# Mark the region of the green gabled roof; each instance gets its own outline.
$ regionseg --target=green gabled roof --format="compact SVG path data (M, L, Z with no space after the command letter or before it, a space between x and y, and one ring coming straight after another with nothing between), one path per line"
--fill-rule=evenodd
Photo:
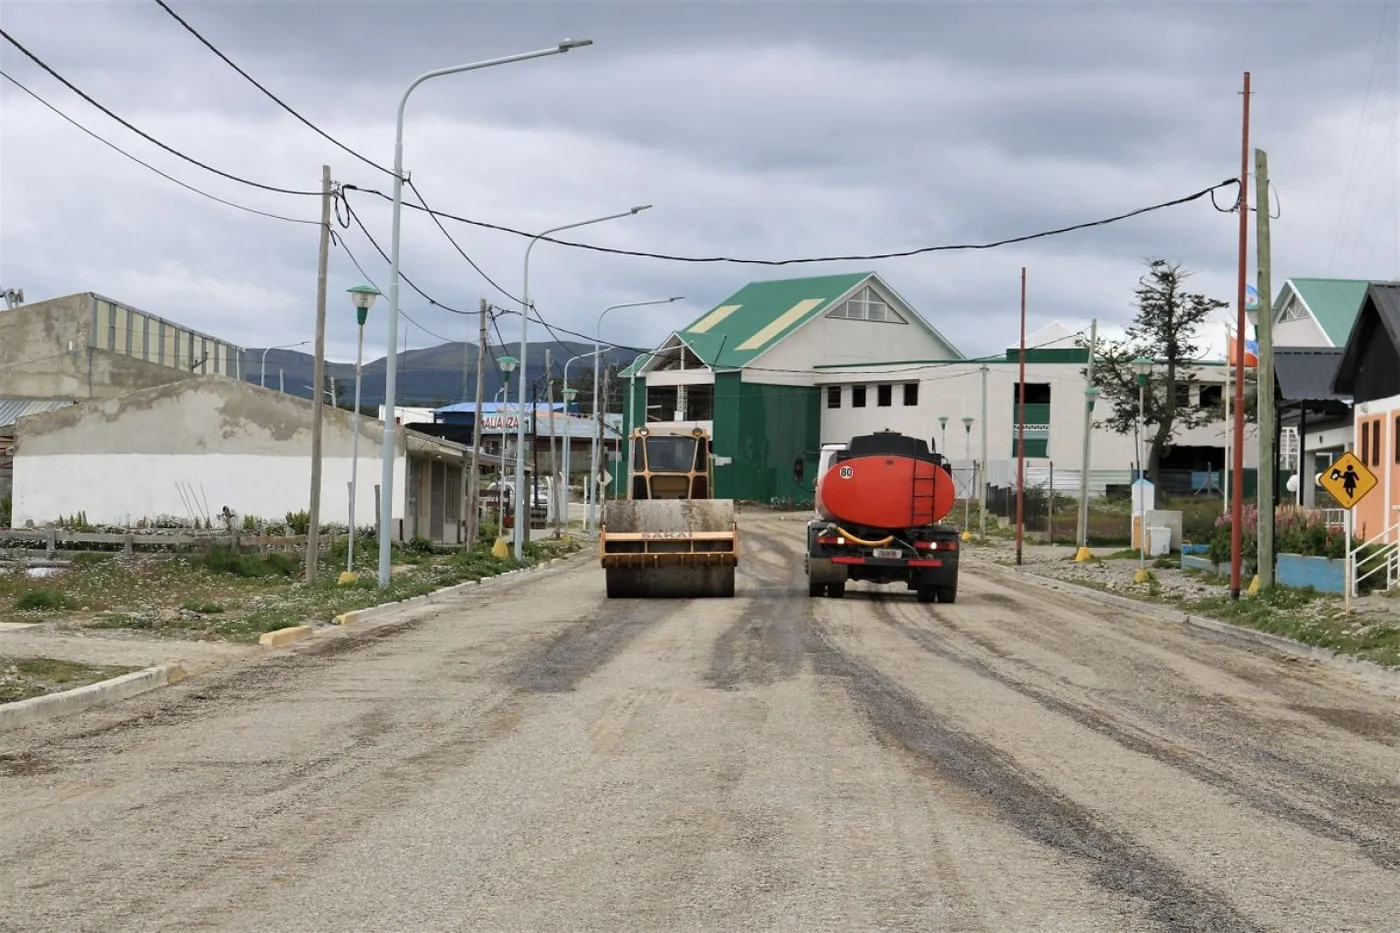
M784 337L830 308L833 303L873 274L869 272L752 282L676 333L711 368L739 368L770 349Z
M1288 282L1297 293L1333 346L1342 348L1346 345L1370 283L1366 280L1317 278L1289 278Z

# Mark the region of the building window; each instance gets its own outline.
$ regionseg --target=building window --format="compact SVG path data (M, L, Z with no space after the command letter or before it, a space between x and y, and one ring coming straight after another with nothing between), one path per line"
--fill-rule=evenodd
M825 316L832 318L903 324L908 322L876 293L868 285L854 296L831 311Z
M1191 387L1190 383L1177 383L1175 386L1175 403L1178 408L1191 408Z
M1394 428L1395 462L1400 465L1400 416L1396 416L1394 420Z
M888 384L881 384L877 386L877 405L880 407L890 407L892 404L892 385Z
M904 404L906 407L917 406L918 402L918 394L919 384L915 382L904 384L903 391Z
M841 407L842 387L838 385L827 386L827 407L830 409L838 409Z
M866 406L866 386L852 386L852 407L857 408L862 408Z
M1381 462L1381 435L1382 419L1377 419L1372 422L1373 437L1372 435L1372 465L1378 467Z
M1363 422L1361 426L1361 456L1360 458L1363 463L1371 463L1370 448L1370 422Z
M1222 385L1216 384L1200 385L1199 396L1199 407L1203 409L1210 409L1222 407L1224 394Z

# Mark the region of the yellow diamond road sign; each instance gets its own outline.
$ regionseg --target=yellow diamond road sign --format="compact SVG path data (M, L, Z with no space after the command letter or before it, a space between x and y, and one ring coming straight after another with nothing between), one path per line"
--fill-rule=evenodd
M1376 476L1352 452L1346 452L1319 475L1319 482L1336 500L1344 509L1351 509L1379 484Z

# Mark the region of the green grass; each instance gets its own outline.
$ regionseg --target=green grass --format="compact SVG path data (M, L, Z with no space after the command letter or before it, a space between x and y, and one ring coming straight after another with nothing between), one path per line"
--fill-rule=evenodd
M0 574L0 619L42 617L96 629L137 631L155 637L252 642L265 632L300 624L329 622L340 613L423 595L446 586L487 577L578 549L577 543L547 540L528 543L524 561L494 559L486 545L470 550L436 548L422 541L394 551L392 580L386 589L377 587L377 549L372 540L357 541L355 567L362 574L357 582L343 586L336 583L345 561L345 549L320 561L320 579L308 587L301 579L301 564L278 552L262 555L221 548L202 554L88 562L37 582L15 574Z
M138 668L123 666L95 666L48 658L0 658L0 703L13 702L93 683L132 672Z
M1225 595L1182 602L1183 608L1213 618L1242 625L1387 666L1400 668L1400 628L1394 623L1360 615L1346 616L1343 612L1341 598L1332 595L1277 586L1256 596L1242 595L1238 602Z

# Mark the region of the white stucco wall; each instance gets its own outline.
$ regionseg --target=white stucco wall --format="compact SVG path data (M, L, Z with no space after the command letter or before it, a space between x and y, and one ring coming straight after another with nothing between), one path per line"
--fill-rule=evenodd
M189 486L199 495L198 518L227 506L239 514L274 519L308 508L310 496L311 402L223 377L203 377L20 419L16 426L13 522L39 524L83 510L89 522L121 524L164 516L188 517ZM346 522L354 419L349 411L323 409L321 514L326 522ZM381 480L382 425L376 419L360 419L357 525L374 524L374 486ZM398 433L391 503L394 520L404 517L405 462L403 435Z
M873 361L946 360L957 358L950 348L917 323L893 323L829 318L821 315L751 362L754 381L771 381L776 374L770 370L809 370L815 364L861 364ZM911 312L897 308L902 315L910 316Z
M195 516L202 520L207 514L218 527L218 513L226 505L240 516L253 515L266 520L281 520L287 512L306 510L310 494L311 457L249 454L58 454L15 458L13 524L18 527L32 521L36 526L82 510L90 523L128 526L139 520L170 516L188 520L190 512L184 501L195 498ZM341 456L322 455L321 522L347 524L352 460L347 451ZM361 444L355 524L372 527L376 521L374 487L382 481L380 460L367 456ZM394 518L402 518L405 465L402 455L396 459L394 478Z
M1310 317L1305 319L1274 323L1272 334L1272 342L1275 347L1331 347L1332 343L1314 320Z
M978 363L957 363L891 375L893 405L878 408L875 386L880 379L878 375L846 376L827 374L823 378L843 385L841 408L828 409L824 385L821 403L822 443L841 443L856 434L885 429L937 440L940 436L939 415L950 416L946 432L948 453L955 460L967 457L967 437L961 418L972 415L971 458L981 459L982 403L981 376ZM1078 469L1082 456L1084 396L1079 364L1028 364L1026 382L1051 384L1051 417L1048 459L1064 467ZM1006 460L1012 456L1017 366L1013 363L991 363L987 375L987 460ZM1135 460L1133 435L1121 435L1096 425L1091 446L1093 470L1130 470ZM1211 426L1177 433L1175 445L1224 447L1227 427L1222 421ZM1251 424L1246 426L1246 467L1257 465L1257 433ZM867 385L866 408L851 408L851 385ZM903 382L919 382L917 406L903 405Z

